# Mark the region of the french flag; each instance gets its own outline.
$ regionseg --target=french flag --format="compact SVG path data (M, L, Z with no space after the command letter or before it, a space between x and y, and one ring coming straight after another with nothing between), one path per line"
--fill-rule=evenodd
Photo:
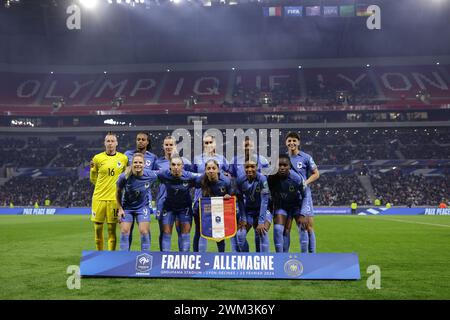
M208 198L201 198L200 203L200 227L201 235L205 238L218 241L234 236L237 230L236 213L236 201L235 197L226 200L222 197L212 197Z
M282 7L263 7L263 10L264 16L277 16L281 17L282 15Z

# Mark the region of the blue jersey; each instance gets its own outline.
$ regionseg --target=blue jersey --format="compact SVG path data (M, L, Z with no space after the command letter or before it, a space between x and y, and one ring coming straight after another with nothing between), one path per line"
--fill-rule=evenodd
M300 151L297 155L290 155L291 165L292 163L292 169L298 174L305 180L307 180L311 175L313 170L317 169L317 166L314 161L312 157L308 154L304 152Z
M194 159L192 166L192 171L195 172L199 173L203 173L205 172L205 168L206 162L207 162L212 159L216 160L217 161L219 165L219 169L222 171L228 172L229 170L229 166L228 162L224 156L217 154L213 156L209 156L205 154L195 156Z
M165 185L166 193L164 203L164 209L171 210L178 210L190 207L192 206L192 200L190 192L191 187L194 185L196 180L200 178L200 175L187 171L183 171L182 176L178 178L173 176L169 169L164 171L159 171L157 175L160 182Z
M202 192L202 196L207 197L218 197L226 195L226 194L231 195L232 193L231 182L230 178L221 173L219 173L219 178L217 182L209 182L208 184L210 188L211 193L209 195L205 195L203 189ZM197 188L201 188L201 181L205 175L204 173L199 180L197 178L196 185Z
M145 169L157 170L157 168L155 165L157 158L154 154L148 151L147 150L144 154L144 165ZM138 150L128 150L124 153L128 158L128 166L131 166L132 162L133 155L136 153L140 153L139 152Z
M156 198L157 210L162 211L163 202L164 202L166 195L166 189L165 184L161 183L158 188L158 192ZM155 169L162 171L160 172L166 171L170 169L170 161L164 157L159 157L155 162ZM182 159L184 164L184 170L189 171L191 171L192 167L191 162L187 159L183 157Z
M246 175L241 175L237 178L236 183L237 192L239 208L241 216L247 213L254 212L258 213L258 224L262 224L264 223L267 211L269 198L270 193L268 184L267 179L264 175L258 173L253 181L249 180Z
M232 176L237 177L242 176L240 175L245 175L245 158L242 156L239 157L235 156L232 161L230 165L230 169L229 170ZM269 162L264 156L259 155L255 153L250 157L258 159L257 160L257 172L261 173L263 169L266 169L270 167Z
M290 209L296 207L300 207L302 202L303 187L303 183L304 179L294 171L291 169L287 178L283 179L277 174L269 177L268 181L271 194L272 202L275 209Z
M127 180L123 172L119 177L117 183L117 188L123 190L122 199L121 203L124 210L128 210L139 211L146 207L150 205L151 199L151 192L149 192L152 183L157 180L157 176L155 171L148 170L144 170L143 175L139 177L132 174Z

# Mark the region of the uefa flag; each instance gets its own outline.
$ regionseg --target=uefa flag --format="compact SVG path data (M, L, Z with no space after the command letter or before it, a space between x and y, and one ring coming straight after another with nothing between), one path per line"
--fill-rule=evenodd
M277 16L281 17L282 15L282 7L263 7L263 12L264 16Z
M234 197L226 200L222 197L212 197L208 198L200 198L200 232L202 237L212 240L219 241L233 237L236 233L237 229L236 212L236 198Z

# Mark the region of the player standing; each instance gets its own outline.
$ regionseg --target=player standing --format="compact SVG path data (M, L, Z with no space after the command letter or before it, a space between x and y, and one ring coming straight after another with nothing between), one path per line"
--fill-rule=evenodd
M285 139L288 152L292 165L292 169L296 171L303 179L304 183L304 191L305 193L301 209L301 214L306 217L307 222L306 225L306 231L304 231L300 234L301 238L301 251L303 252L316 253L316 240L313 225L313 219L314 215L312 198L311 189L309 185L320 177L319 171L312 157L308 154L300 150L300 135L295 132L289 132ZM286 247L290 247L288 245L289 240L287 239ZM290 228L287 233L289 235Z
M128 150L125 153L128 159L128 166L131 166L133 157L134 154L138 153L144 155L144 165L145 169L149 169L151 170L155 169L155 163L157 158L156 155L150 152L151 144L149 133L140 131L142 132L137 133L136 138L136 149ZM129 245L131 249L132 240L134 225L134 221L135 220L131 221L131 226L129 234ZM151 210L151 204L152 200L151 189L149 189L149 199L148 197L150 210ZM136 216L131 216L134 218Z
M166 170L157 174L160 182L165 185L166 195L162 207L161 218L163 225L162 251L170 251L172 231L173 225L176 219L180 220L181 236L181 251L186 252L190 250L190 234L192 219L192 204L191 189L200 175L187 171L183 170L183 161L181 157L177 156L172 156L170 163L170 170Z
M157 159L155 163L156 170L165 171L170 169L170 162L173 156L178 155L175 138L171 136L167 136L163 141L163 146L164 156ZM162 210L166 195L166 189L164 184L159 184L156 202L156 217L158 221L159 225L160 232L159 239L160 250L162 251L162 247L163 225L161 218L160 220ZM181 239L181 235L180 222L177 220L175 220L175 224L178 235L178 240L179 250L181 251L182 246ZM191 171L191 164L189 160L183 157L183 164L184 170Z
M198 173L204 173L205 171L206 163L210 160L215 160L218 165L220 170L224 172L229 172L229 164L224 156L216 153L216 141L214 137L210 135L206 135L203 140L203 153L194 157L194 160L192 166L192 171ZM194 201L194 212L195 230L193 248L194 253L199 251L200 231L200 225L198 213L198 208L195 207L198 203L198 199L202 196L201 188L197 188L195 191ZM224 250L225 246L225 242L219 242L217 246L222 246L224 247L218 251Z
M130 247L129 243L131 228L136 219L141 237L141 251L149 250L151 242L150 227L150 220L151 210L149 198L151 184L157 180L157 176L155 172L148 169L144 169L145 155L138 153L134 153L131 166L127 168L125 172L120 175L117 184L116 198L118 209L119 221L121 228L120 249L124 251L129 251Z
M104 138L105 151L95 155L91 161L90 180L95 186L92 198L92 208L91 221L94 222L96 250L103 250L103 224L106 220L108 228L108 250L113 251L116 247L116 225L118 221L118 209L116 201L116 183L119 176L125 169L128 161L127 157L123 154L117 151L118 140L115 134L109 132Z
M271 192L271 197L274 216L274 241L276 252L286 252L284 246L284 240L283 236L285 231L285 224L288 219L295 219L300 233L304 230L306 230L306 217L301 215L301 210L303 187L303 178L292 170L289 155L280 155L278 163L278 172L274 175L269 176L268 179L269 188Z
M205 164L205 172L202 176L200 184L201 188L201 197L222 197L225 199L230 199L232 194L231 182L230 178L226 176L223 172L220 172L220 165L215 159L209 159ZM206 252L207 246L207 239L200 236L198 247L198 252ZM225 242L226 241L222 240L217 242L218 252L225 252ZM197 211L195 215L199 218L199 204L197 199L194 205L195 211Z
M268 209L268 205L270 193L266 176L256 171L258 170L257 160L254 158L248 160L245 164L245 174L240 174L236 180L236 185L240 216L245 217L246 225L244 231L237 237L241 252L249 252L248 244L245 238L248 231L253 227L255 230L255 242L256 252L269 252L270 247L268 233L272 220L272 215Z

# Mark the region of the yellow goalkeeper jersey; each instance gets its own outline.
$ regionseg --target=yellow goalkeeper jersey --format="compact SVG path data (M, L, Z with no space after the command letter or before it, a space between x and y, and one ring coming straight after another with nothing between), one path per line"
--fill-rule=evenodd
M113 155L109 155L105 152L97 154L93 157L94 167L90 171L90 180L95 186L93 196L93 200L116 200L116 183L120 174L125 171L128 162L128 158L123 153L117 152Z

